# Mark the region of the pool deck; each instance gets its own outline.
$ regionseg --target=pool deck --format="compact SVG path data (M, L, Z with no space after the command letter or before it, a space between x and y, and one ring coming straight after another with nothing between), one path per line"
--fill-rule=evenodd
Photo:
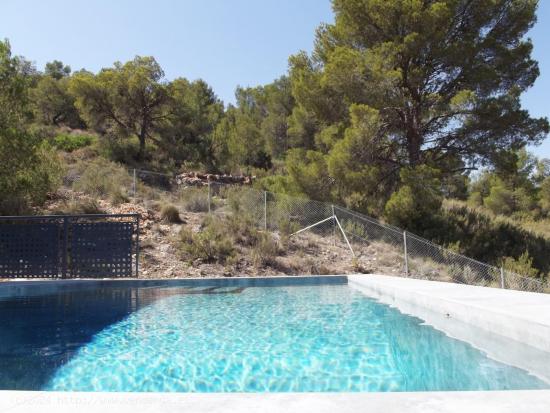
M109 413L181 413L215 413L220 412L243 413L335 413L367 412L402 413L478 413L548 413L550 406L550 391L533 391L456 392L374 393L208 393L185 394L171 393L63 393L0 391L0 412L19 413L42 413L46 412L65 413L90 413L94 412Z
M401 304L409 310L413 306L468 323L550 353L550 294L536 293L442 282L378 275L361 275L348 275L348 283L363 291L368 295L373 296L388 304L401 308ZM423 318L424 312L419 317Z
M384 303L397 308L402 312L419 318L450 336L467 342L487 353L491 357L504 363L528 370L533 374L550 383L550 295L467 285L379 275L359 275L348 275L348 282L350 286Z

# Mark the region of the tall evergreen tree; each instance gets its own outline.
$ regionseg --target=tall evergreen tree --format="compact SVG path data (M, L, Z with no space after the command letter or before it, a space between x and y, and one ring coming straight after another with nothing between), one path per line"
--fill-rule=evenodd
M145 154L146 142L150 140L157 141L153 133L155 127L165 116L163 109L168 97L166 85L162 81L165 75L160 66L153 57L137 57L131 61L124 63L116 62L112 68L102 69L97 75L84 71L75 73L71 80L70 91L76 98L76 105L89 125L102 133L112 132L117 136L136 136L139 140L139 148L138 159L143 159Z
M293 130L302 131L302 141L316 141L315 149L329 156L328 164L340 197L356 196L358 191L369 192L369 187L360 188L360 182L370 183L373 190L387 183L390 188L398 183L400 169L426 165L446 174L454 174L494 160L494 155L503 150L516 150L527 144L536 144L544 138L549 128L547 120L533 118L520 104L521 93L531 86L539 74L538 64L531 56L532 44L525 36L536 20L537 0L333 0L335 23L321 26L317 32L315 49L311 57L302 52L290 59L292 88L297 105L292 116L297 120Z

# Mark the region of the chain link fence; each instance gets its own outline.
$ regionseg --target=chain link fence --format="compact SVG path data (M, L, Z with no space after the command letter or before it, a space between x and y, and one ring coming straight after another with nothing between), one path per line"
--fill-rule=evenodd
M134 200L148 202L155 199L174 203L189 212L204 212L223 217L231 213L241 215L261 229L291 237L309 237L306 241L341 247L347 251L347 259L352 259L356 268L360 271L463 284L537 292L550 292L547 283L542 279L527 277L470 258L436 244L428 240L354 211L328 203L258 190L246 185L234 185L211 181L197 180L191 184L177 184L174 176L136 169L129 171L130 181L123 180L121 191Z

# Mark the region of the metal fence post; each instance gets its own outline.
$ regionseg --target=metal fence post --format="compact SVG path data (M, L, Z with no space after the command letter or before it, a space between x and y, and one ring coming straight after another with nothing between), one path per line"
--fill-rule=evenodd
M212 182L208 181L208 213L211 213L211 183Z
M139 276L139 266L140 246L140 215L138 214L136 218L136 264L135 268L136 272L136 278L140 277Z
M332 236L333 242L333 246L337 245L336 244L336 225L337 225L335 217L335 211L334 206L335 205L331 204L332 217L333 217L332 221L333 225L333 232Z
M69 252L68 241L68 229L69 231L68 220L69 219L67 216L63 217L63 238L62 261L62 275L61 273L62 278L67 278L68 266L68 256Z
M135 202L136 194L136 170L134 167L133 172L133 196Z
M408 278L409 274L408 255L407 250L407 240L406 231L403 231L403 235L404 253L405 273L405 274Z
M267 191L264 191L264 230L267 231Z
M500 287L503 289L505 289L505 283L504 272L503 267L500 267Z

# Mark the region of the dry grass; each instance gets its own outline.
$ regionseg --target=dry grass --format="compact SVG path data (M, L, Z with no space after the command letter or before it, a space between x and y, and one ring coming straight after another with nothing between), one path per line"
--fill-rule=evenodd
M185 210L191 212L209 212L209 206L208 193L206 189L200 188L186 188L182 190L180 198L182 204Z

